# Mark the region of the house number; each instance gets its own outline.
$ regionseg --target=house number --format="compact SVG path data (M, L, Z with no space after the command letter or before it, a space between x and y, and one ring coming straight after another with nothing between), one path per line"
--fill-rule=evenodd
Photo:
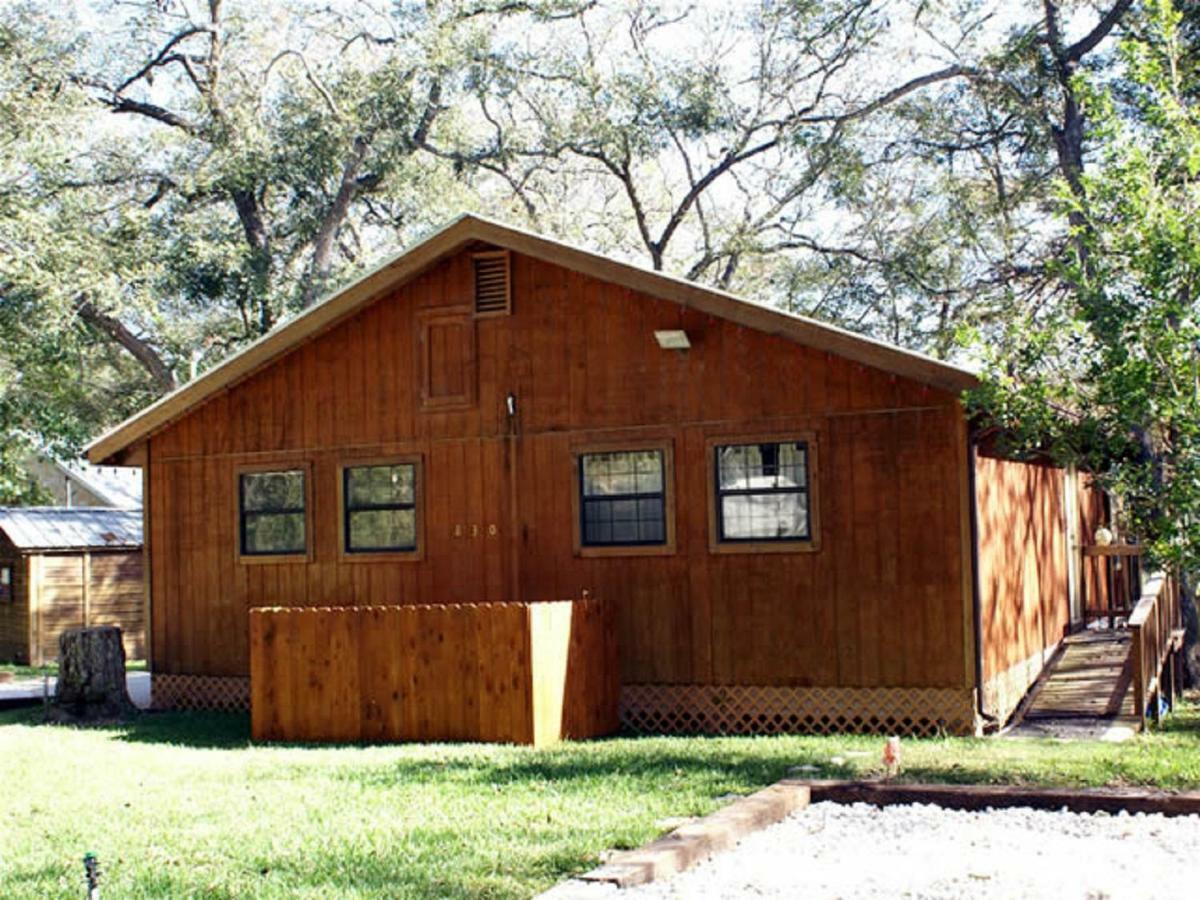
M460 523L456 523L453 529L453 537L460 538L464 537L466 525ZM476 538L480 536L481 530L481 526L473 523L469 525L471 538ZM488 524L487 531L488 536L495 537L498 533L498 529L497 524Z

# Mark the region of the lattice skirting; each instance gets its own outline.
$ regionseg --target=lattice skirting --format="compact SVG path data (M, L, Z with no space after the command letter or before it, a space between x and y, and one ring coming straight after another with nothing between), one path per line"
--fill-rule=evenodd
M1034 654L985 682L984 687L984 710L994 716L1003 724L1010 718L1057 650L1059 645L1055 644L1040 652Z
M201 710L248 711L250 707L250 679L246 677L232 677L170 674L152 674L151 687L151 707L156 710Z
M972 689L907 688L870 688L673 685L624 685L621 694L621 723L633 731L657 733L758 734L795 733L877 733L931 736L942 734L969 735L977 732Z

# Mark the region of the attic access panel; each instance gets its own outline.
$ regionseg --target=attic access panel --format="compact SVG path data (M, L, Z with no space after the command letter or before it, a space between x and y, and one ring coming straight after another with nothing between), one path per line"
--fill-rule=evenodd
M473 407L476 402L476 334L472 310L468 308L449 310L445 309L424 311L418 315L417 341L418 377L421 407L424 411Z

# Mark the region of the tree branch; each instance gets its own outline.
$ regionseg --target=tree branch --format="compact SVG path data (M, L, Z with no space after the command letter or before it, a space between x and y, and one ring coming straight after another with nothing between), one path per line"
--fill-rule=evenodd
M176 388L176 380L170 368L154 348L136 335L126 326L116 318L96 308L90 300L80 297L76 303L76 310L83 321L88 325L113 340L138 361L151 377L158 388L165 393Z
M1133 0L1118 0L1109 11L1087 35L1065 50L1066 59L1072 62L1078 62L1104 40L1131 7Z

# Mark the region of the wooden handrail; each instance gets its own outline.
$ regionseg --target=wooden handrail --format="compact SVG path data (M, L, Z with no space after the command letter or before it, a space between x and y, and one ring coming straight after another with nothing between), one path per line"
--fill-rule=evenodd
M1141 556L1143 551L1142 546L1137 544L1110 544L1108 545L1084 545L1082 549L1084 557L1128 557Z
M1144 729L1148 704L1153 701L1153 717L1158 722L1164 669L1169 666L1170 693L1174 693L1174 669L1182 622L1178 588L1173 576L1168 573L1155 573L1145 583L1139 600L1128 618L1128 624L1131 634L1134 699L1137 714Z

